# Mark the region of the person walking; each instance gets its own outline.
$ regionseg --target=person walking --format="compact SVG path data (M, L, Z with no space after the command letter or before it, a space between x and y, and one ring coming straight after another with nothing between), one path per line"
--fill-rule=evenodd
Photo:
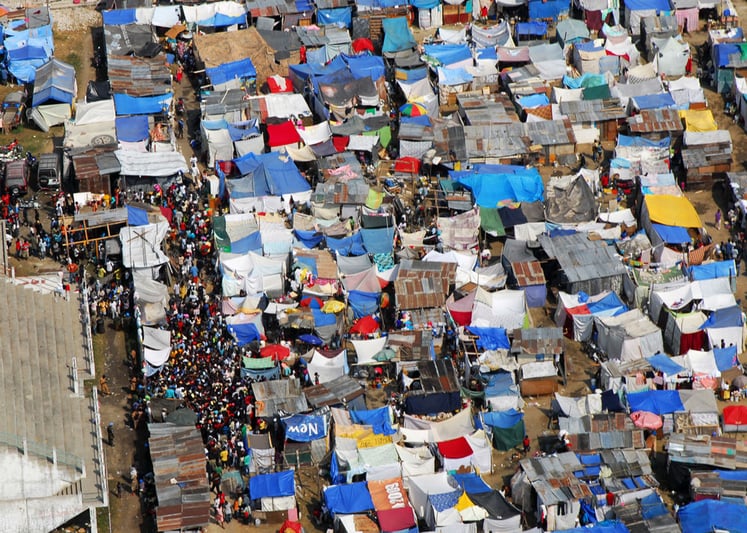
M715 214L715 225L719 231L720 229L721 231L722 217L722 213L720 209L717 209L716 213Z
M219 505L215 507L216 521L219 524L222 529L225 529L225 520L224 516L223 507Z
M107 427L107 434L108 444L110 447L114 447L114 423L110 422Z

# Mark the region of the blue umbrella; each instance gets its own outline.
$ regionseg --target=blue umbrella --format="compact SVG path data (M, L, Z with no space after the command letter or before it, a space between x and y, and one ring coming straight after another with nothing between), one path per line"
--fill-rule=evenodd
M315 346L321 346L325 343L323 340L315 335L311 334L303 334L298 337L299 340L305 343Z

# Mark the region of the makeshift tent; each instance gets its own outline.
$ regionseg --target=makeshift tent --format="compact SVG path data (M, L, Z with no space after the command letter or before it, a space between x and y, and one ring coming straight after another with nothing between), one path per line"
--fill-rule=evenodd
M430 529L463 523L456 506L462 491L451 485L449 476L445 471L434 474L408 477L405 482L409 492L411 502L419 519L423 519Z
M735 305L730 307L715 310L710 314L708 318L699 328L706 331L709 339L710 345L715 348L733 346L741 353L744 346L744 324L742 311L740 307Z
M492 443L494 448L501 451L507 451L519 445L522 441L525 434L524 414L514 409L510 409L506 411L495 411L483 413L482 418L483 424L488 427L492 437Z
M77 86L74 67L68 64L53 58L36 70L32 103L31 117L42 131L48 132L50 127L63 123L71 117L71 107L77 95Z
M325 350L315 349L311 355L306 354L307 368L310 376L314 377L318 374L320 383L326 383L331 381L340 376L348 374L347 350Z
M654 59L658 73L661 75L677 77L686 75L687 65L691 62L690 49L689 44L680 38L670 37L663 42L656 42Z
M723 432L742 432L747 430L747 406L741 405L730 405L723 408Z
M654 323L638 309L633 310L610 317L599 317L595 319L598 335L597 345L611 358L627 361L648 357L664 351L662 333L658 326Z
M626 398L631 411L645 411L659 415L670 414L679 411L685 411L685 409L678 390L653 390L633 393L629 393Z
M289 470L275 473L258 474L251 477L249 481L249 486L252 499L261 501L261 510L266 512L275 511L287 511L296 507L295 490L295 474L293 470Z
M368 481L368 487L380 527L382 532L390 532L406 530L416 525L414 511L411 506L402 479L398 477L384 480Z
M341 514L353 514L366 512L374 509L374 505L366 482L358 482L342 485L333 485L324 489L324 499L327 507L332 515Z
M535 202L544 200L544 188L541 176L536 168L499 165L475 165L472 171L450 171L449 176L456 182L461 184L473 193L478 206L488 208L495 208L502 202L508 201L517 202Z
M681 508L678 513L679 522L683 533L702 533L714 531L724 531L744 533L747 529L743 526L744 514L744 503L733 503L709 499L705 499L688 504Z
M563 328L564 335L577 341L589 340L593 332L594 317L610 317L618 315L627 311L627 307L613 291L606 291L593 296L582 293L573 295L563 292L558 293L559 300L555 315L555 321L556 325Z

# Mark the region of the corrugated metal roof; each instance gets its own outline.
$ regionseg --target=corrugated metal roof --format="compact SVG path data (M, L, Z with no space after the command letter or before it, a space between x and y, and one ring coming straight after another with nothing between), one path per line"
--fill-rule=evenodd
M175 426L171 424L149 424L148 428L150 432L149 450L153 466L158 504L156 511L158 530L165 531L192 528L199 528L208 524L210 516L210 495L206 472L204 448L200 432L193 427Z
M550 327L552 328L540 328L518 329L514 330L513 339L513 346L523 352L531 354L559 354L564 352L564 337L562 332L562 328Z
M329 382L311 387L304 390L309 403L315 408L336 405L349 402L365 393L364 389L359 382L349 376L343 375Z
M678 133L683 131L682 121L676 109L663 108L661 109L649 109L643 110L638 114L627 119L628 127L631 133L656 133L660 132L673 133Z
M683 463L715 466L720 468L731 469L747 469L747 440L730 437L715 437L708 435L695 436L678 433L674 433L670 435L668 452L670 460Z
M443 359L439 360L418 361L417 366L420 376L420 380L423 393L440 392L456 392L461 390L456 372L451 359Z
M560 112L565 115L574 123L599 122L622 119L627 116L626 110L621 106L619 98L602 100L600 99L593 100L565 101L560 101Z
M513 123L480 125L476 126L464 126L465 144L468 158L495 158L510 157L527 153L529 148L528 140L524 134L524 129L520 122Z
M618 276L624 275L627 271L612 247L606 245L604 241L590 241L585 234L578 234L568 235L551 238L546 235L539 235L539 241L543 248L550 258L556 258L570 283L574 283L588 280Z
M151 58L127 56L112 56L107 59L108 73L112 93L127 94L133 96L150 96L161 95L172 92L171 79L171 73L167 66L164 54Z
M564 119L565 120L546 121L532 122L524 123L525 135L530 138L530 143L545 146L552 146L568 144L575 144L576 141L570 120Z
M258 403L257 412L257 416L271 416L282 410L288 413L298 413L308 410L308 405L298 378L277 380L252 383L252 390Z
M432 331L414 330L412 331L401 331L391 332L388 337L388 346L398 348L399 352L399 357L401 361L412 361L427 360L431 358L433 342Z
M443 306L450 287L455 281L456 264L451 263L428 262L413 260L402 260L395 283L395 290L397 306L402 309L430 308Z

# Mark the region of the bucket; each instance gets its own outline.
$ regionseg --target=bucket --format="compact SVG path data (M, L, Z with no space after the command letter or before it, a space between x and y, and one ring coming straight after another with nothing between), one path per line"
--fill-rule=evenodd
M593 391L596 390L597 386L597 379L595 378L591 378L590 381L591 390Z

